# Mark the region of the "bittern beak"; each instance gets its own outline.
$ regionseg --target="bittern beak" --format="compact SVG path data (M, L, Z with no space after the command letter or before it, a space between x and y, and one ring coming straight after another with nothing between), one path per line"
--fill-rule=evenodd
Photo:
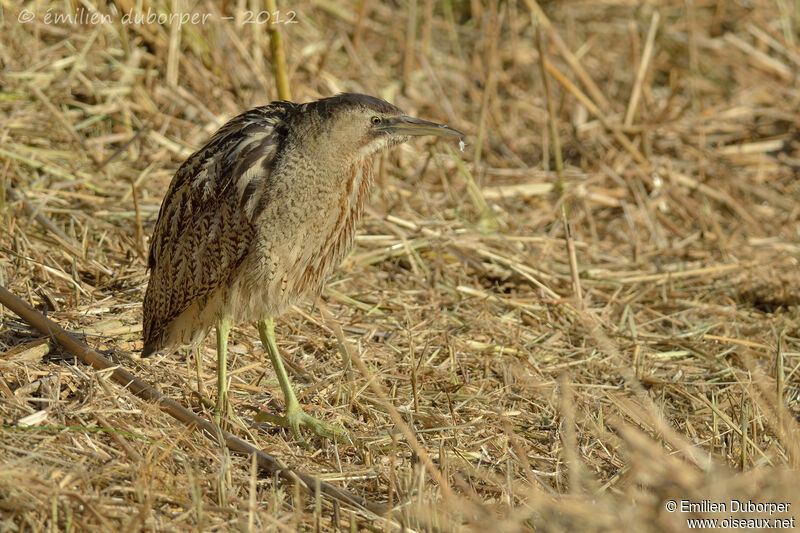
M463 138L465 134L448 126L432 122L409 116L403 115L384 119L382 124L377 129L385 131L392 134L401 135L424 136L424 135L447 136Z

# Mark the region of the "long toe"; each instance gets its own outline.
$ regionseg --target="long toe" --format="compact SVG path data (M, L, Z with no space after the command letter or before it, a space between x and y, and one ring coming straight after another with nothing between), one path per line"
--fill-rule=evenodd
M301 411L299 416L300 420L299 423L313 430L318 436L332 440L345 441L349 440L347 434L344 429L330 424L324 421L317 419L306 413Z
M291 430L293 437L302 444L307 444L299 426L304 426L310 429L318 436L341 442L349 442L350 440L347 433L344 429L315 418L300 409L291 410L284 416L277 416L260 410L255 417L255 421L264 422L285 427Z

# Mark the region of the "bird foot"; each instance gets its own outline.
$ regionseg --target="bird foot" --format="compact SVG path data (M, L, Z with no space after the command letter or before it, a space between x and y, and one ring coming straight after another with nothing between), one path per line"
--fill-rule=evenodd
M306 413L299 407L287 410L286 415L280 416L260 411L256 414L255 419L258 422L264 422L284 427L290 429L295 439L304 445L308 445L300 430L301 425L309 428L318 436L341 442L349 442L350 440L348 435L343 428L338 427L317 419Z
M240 427L244 428L244 425L235 414L231 405L227 401L223 407L218 400L213 411L214 421L223 429L229 429L229 424L232 423Z
M219 401L215 403L215 402L206 396L202 395L198 392L193 393L199 397L200 403L203 407L212 411L214 420L222 429L229 429L229 425L230 423L243 429L248 428L245 424L235 413L230 403L226 402L224 407L219 404Z

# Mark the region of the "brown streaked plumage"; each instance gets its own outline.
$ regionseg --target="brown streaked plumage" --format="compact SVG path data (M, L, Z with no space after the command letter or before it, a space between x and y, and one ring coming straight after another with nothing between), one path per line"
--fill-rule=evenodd
M201 341L213 324L218 326L219 371L224 377L225 342L230 321L257 320L262 337L276 367L285 396L287 392L272 335L272 320L308 294L319 293L326 279L352 247L355 229L372 184L371 156L378 151L407 140L413 135L464 135L451 128L405 116L399 108L377 98L356 94L344 94L304 104L277 102L245 112L231 120L181 166L166 193L152 237L148 264L151 275L144 302L144 355ZM290 423L298 438L297 423Z

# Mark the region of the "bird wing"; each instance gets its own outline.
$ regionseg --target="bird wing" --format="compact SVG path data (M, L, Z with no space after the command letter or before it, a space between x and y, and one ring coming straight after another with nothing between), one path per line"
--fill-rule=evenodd
M184 311L219 287L230 282L237 267L245 257L255 232L254 220L270 200L267 195L259 194L269 183L281 143L286 135L285 116L292 111L293 104L282 102L254 109L234 118L222 127L205 146L192 155L178 170L170 185L161 207L151 242L148 264L151 274L144 302L144 356L164 347L170 324Z

